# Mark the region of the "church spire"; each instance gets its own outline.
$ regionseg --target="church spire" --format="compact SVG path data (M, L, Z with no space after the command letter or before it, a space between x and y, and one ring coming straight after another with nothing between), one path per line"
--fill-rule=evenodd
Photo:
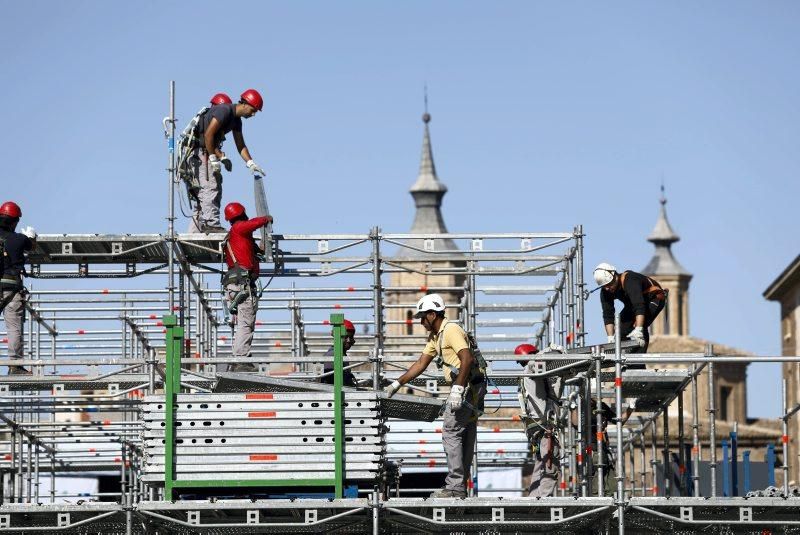
M427 110L427 94L426 96L426 110L422 117L424 124L424 133L419 173L416 181L409 190L414 199L416 207L416 213L411 232L416 233L446 233L447 231L441 212L441 206L443 197L448 188L438 179L434 162L430 136L429 125L431 117Z
M644 268L643 273L649 275L691 275L674 257L670 246L681 239L672 228L668 220L666 209L667 200L664 193L664 186L662 183L660 203L661 205L659 217L648 239L655 247L654 255L646 267Z

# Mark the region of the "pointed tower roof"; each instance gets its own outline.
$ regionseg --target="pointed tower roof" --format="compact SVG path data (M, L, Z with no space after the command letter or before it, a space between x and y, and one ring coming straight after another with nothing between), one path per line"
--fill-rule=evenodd
M661 205L659 217L648 239L655 247L654 255L642 272L647 275L682 275L691 277L690 273L675 259L671 250L671 245L681 239L672 228L668 220L666 209L667 200L664 194L664 187L662 184L660 203Z
M442 200L448 188L438 179L434 162L429 127L431 116L427 111L427 97L426 99L426 110L422 117L424 125L424 133L419 171L417 179L409 190L414 200L416 207L415 217L410 232L424 234L442 234L448 232L441 211ZM449 250L456 250L457 246L451 239L435 239L434 244L434 251ZM409 250L405 250L399 255L405 257L424 256L424 253ZM419 248L423 248L422 240L413 240L408 243Z

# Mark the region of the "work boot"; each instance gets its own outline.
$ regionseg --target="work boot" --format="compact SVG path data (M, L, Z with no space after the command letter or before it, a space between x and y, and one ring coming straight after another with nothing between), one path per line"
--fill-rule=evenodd
M206 225L204 224L201 229L201 231L208 234L219 233L226 233L227 231L225 228L219 225Z
M9 366L8 375L32 375L32 371L29 370L22 366Z
M466 498L466 492L445 488L441 488L431 494L430 498Z

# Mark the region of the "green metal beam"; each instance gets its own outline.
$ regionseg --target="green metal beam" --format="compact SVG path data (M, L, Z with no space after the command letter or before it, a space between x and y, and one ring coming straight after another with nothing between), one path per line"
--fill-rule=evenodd
M183 344L184 331L182 327L177 327L177 317L173 315L165 315L163 319L163 324L166 328L166 369L165 394L165 500L173 501L173 490L175 483L174 463L175 459L175 397L180 388L181 352Z
M343 497L344 467L344 441L343 394L342 390L343 384L343 342L344 328L343 324L344 318L343 314L331 314L330 322L333 327L334 357L334 398L335 422L335 498L339 499Z

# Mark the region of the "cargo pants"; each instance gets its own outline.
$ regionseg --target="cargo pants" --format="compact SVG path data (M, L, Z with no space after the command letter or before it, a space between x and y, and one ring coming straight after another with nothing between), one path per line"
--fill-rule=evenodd
M534 466L529 491L529 497L539 497L554 496L560 477L560 451L557 438L553 435L543 435L538 438L534 454Z
M448 467L444 488L461 493L466 492L466 483L470 476L470 471L473 460L475 446L477 435L477 420L484 407L484 399L486 392L486 380L477 384L470 384L465 393L465 403L457 410L453 410L446 404L443 418L442 439Z
M248 357L250 355L256 320L256 315L258 308L258 297L255 289L251 287L246 283L239 284L227 284L225 287L226 299L230 304L238 293L243 292L249 292L249 296L242 302L238 306L237 314L233 316L234 320L234 335L232 349L232 357Z
M198 199L189 228L188 233L200 233L205 226L221 226L220 215L220 210L222 195L222 187L223 179L221 171L213 173L208 162L208 155L204 149L196 148L194 153L193 162L194 169L199 183Z
M8 358L24 358L24 349L23 345L24 335L25 309L25 300L23 292L14 290L5 287L0 290L0 302L2 302L14 293L13 297L8 303L3 310L3 314L8 342Z

